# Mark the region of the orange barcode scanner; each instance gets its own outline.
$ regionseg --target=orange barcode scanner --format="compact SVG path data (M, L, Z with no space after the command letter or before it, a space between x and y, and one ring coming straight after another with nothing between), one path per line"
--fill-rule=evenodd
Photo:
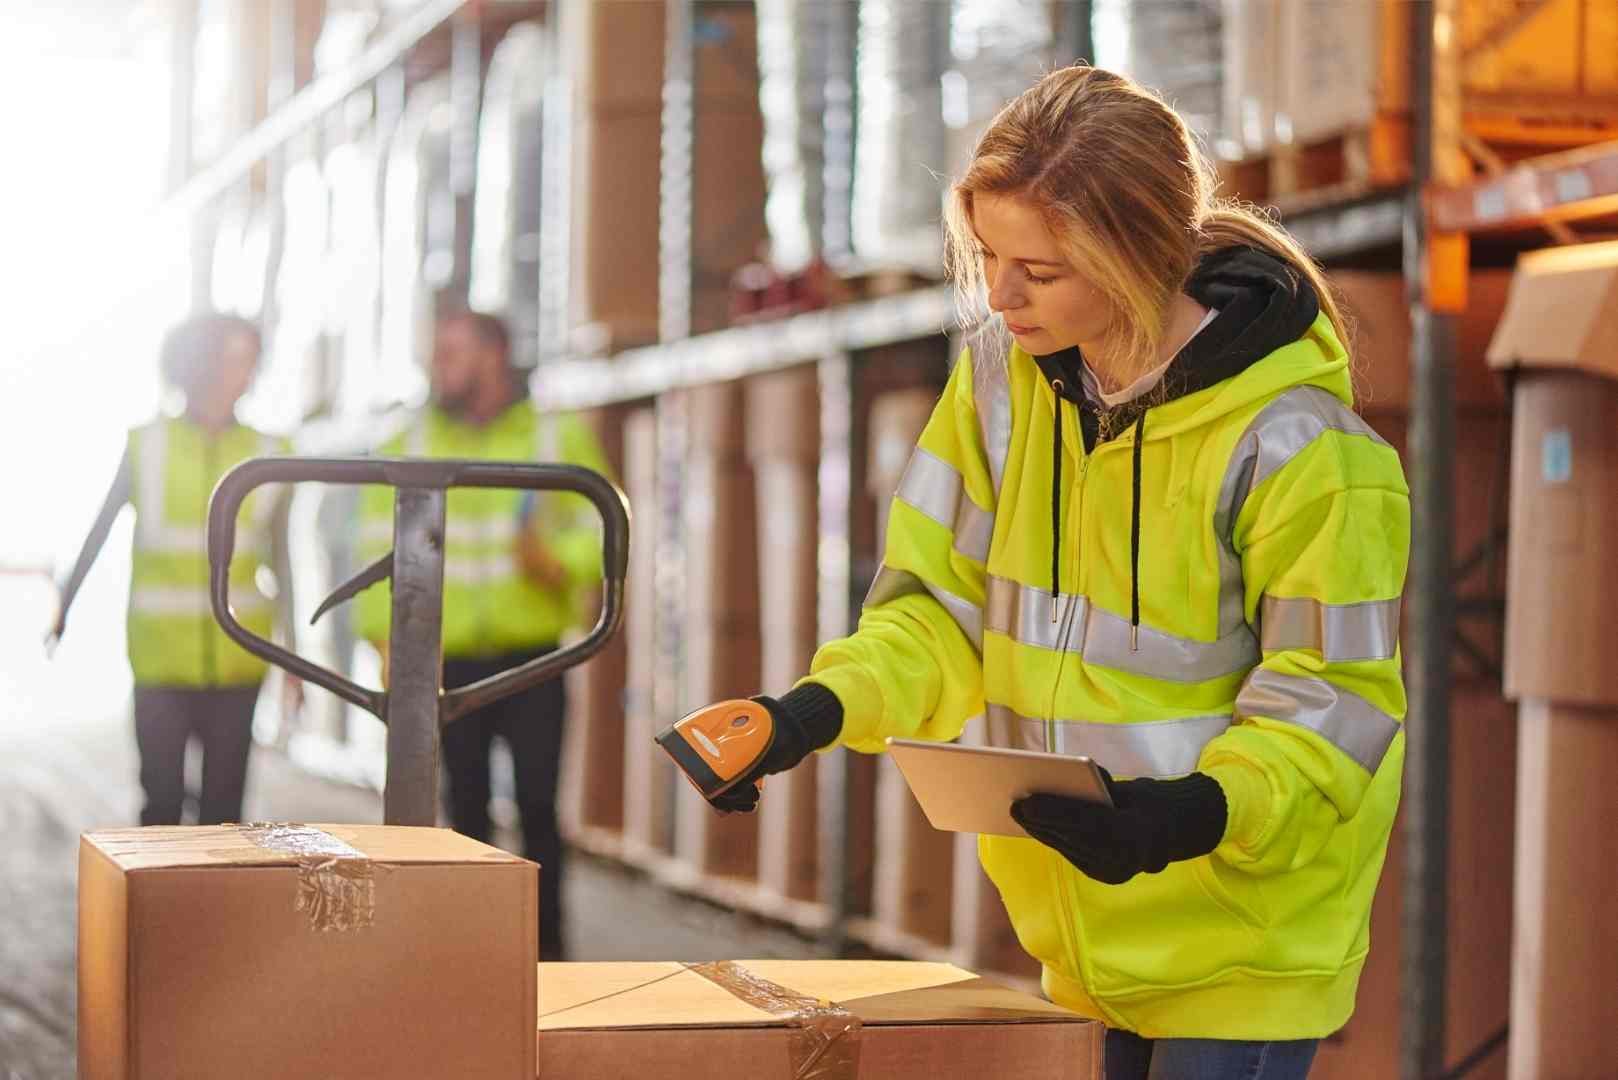
M763 760L774 740L774 725L767 707L752 700L736 699L721 702L696 710L659 733L655 739L704 798L710 801L730 790Z

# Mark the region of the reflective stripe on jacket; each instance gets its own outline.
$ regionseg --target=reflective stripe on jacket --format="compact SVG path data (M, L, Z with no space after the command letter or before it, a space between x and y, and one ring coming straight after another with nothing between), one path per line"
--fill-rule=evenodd
M1054 851L1030 840L982 837L978 848L1025 948L1043 963L1045 987L1056 1002L1148 1037L1283 1039L1325 1036L1347 1021L1368 943L1369 911L1398 802L1405 708L1398 647L1399 607L1409 548L1408 494L1397 454L1354 413L1346 354L1323 314L1304 335L1220 382L1147 410L1138 425L1086 449L1078 416L1021 348L980 366L963 354L918 444L891 508L885 558L853 635L820 648L808 677L833 689L844 706L843 744L874 753L888 736L970 740L1090 756L1120 777L1208 773L1221 784L1230 810L1226 834L1216 852L1113 887L1084 877Z
M461 488L448 493L445 556L443 642L446 657L491 656L555 643L579 622L579 603L601 577L600 517L584 497L568 493L545 493L534 499L519 491ZM582 466L608 475L606 459L593 433L578 417L566 414L540 415L529 402L518 402L482 428L462 423L433 406L380 450L383 455L484 460L543 461ZM392 547L394 494L388 488L368 487L362 496L359 553L362 566L385 554ZM567 572L568 585L560 590L546 589L525 577L518 562L516 542L523 528L533 528ZM390 591L384 582L357 597L356 628L360 636L379 643L389 638Z

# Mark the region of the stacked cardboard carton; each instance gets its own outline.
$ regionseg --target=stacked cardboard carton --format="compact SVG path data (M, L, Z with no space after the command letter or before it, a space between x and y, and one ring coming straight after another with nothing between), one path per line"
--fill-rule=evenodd
M574 315L581 322L601 328L593 338L614 349L658 340L659 240L666 13L662 0L616 0L611 4L572 0L563 19L578 89L573 194L578 208L575 260L578 282ZM750 4L703 5L696 10L693 55L694 165L691 177L692 330L699 333L726 325L730 274L755 257L764 236L764 194L754 15Z
M1506 657L1506 690L1520 702L1510 1059L1512 1078L1607 1074L1618 1057L1618 1003L1611 994L1589 989L1608 984L1618 964L1618 908L1610 882L1618 838L1607 824L1618 812L1618 671L1606 646L1618 581L1610 548L1618 529L1618 265L1618 242L1535 253L1521 258L1503 319L1489 350L1490 364L1515 371Z
M951 940L954 836L931 828L896 766L884 755L878 767L875 818L876 859L873 880L872 913L876 924L899 935L946 946ZM917 442L937 400L937 392L928 388L889 392L876 399L871 407L866 468L867 493L877 505L878 551L885 550L887 510Z
M632 536L623 633L627 650L625 701L623 851L632 860L643 864L654 856L668 853L671 847L674 768L652 740L668 719L659 715L655 693L658 663L656 571L660 519L658 493L660 466L657 453L657 420L653 409L639 409L627 419L624 432L625 487L632 511Z
M815 369L811 367L752 379L746 391L747 455L756 480L759 565L759 630L762 685L769 693L782 694L807 672L817 642L819 399ZM817 769L813 756L795 769L768 781L769 796L760 803L760 884L774 896L795 900L814 900L818 895Z
M725 383L687 390L688 449L683 488L683 542L687 580L684 691L687 708L757 693L760 687L759 604L759 566L755 478L745 455L744 393L739 383ZM757 868L758 815L719 815L688 785L679 785L676 807L676 854L690 870L707 877L753 879Z

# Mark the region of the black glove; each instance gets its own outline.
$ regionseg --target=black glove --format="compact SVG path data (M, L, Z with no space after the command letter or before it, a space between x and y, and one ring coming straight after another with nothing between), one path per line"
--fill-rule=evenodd
M764 756L744 777L728 790L710 800L711 804L722 812L750 813L755 810L760 796L759 781L765 776L785 771L795 766L812 752L834 741L842 728L842 706L832 691L821 684L805 683L777 699L761 695L750 699L765 706L772 718L774 737Z
M1038 792L1013 802L1011 816L1035 839L1057 851L1088 877L1109 884L1123 884L1139 873L1160 873L1169 863L1209 855L1220 844L1227 822L1227 803L1222 789L1213 778L1200 772L1172 780L1142 779L1115 781L1102 769L1113 806L1066 796Z

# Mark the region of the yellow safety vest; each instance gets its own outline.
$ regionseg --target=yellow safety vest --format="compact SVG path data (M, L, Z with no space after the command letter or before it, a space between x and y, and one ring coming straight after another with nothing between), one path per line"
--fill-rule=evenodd
M444 581L443 646L446 657L492 656L556 643L579 622L580 600L602 577L599 516L583 496L551 492L530 500L520 491L489 489L453 489L448 493ZM516 403L484 427L468 425L431 406L411 427L381 448L383 455L484 460L540 461L579 465L607 475L606 459L591 430L575 415L540 415L529 402ZM364 565L390 551L393 537L393 491L369 486L362 495L359 555ZM568 584L559 590L541 588L522 574L515 545L526 520L568 572ZM362 593L356 600L356 633L375 642L387 641L390 630L390 590L385 582Z
M1134 430L1085 448L1078 415L1020 348L980 366L963 354L924 432L892 505L885 558L854 635L820 648L808 678L834 690L845 711L841 743L874 753L888 736L957 739L1091 756L1120 777L1168 777L1200 770L1218 780L1230 806L1227 831L1217 851L1114 886L1088 879L1053 850L1029 839L980 837L979 857L1002 897L1023 947L1044 965L1044 987L1056 1002L1147 1037L1286 1039L1326 1036L1348 1019L1367 948L1370 907L1398 802L1406 709L1398 649L1399 607L1410 543L1408 493L1396 453L1354 413L1346 354L1324 315L1302 336L1219 383L1147 410L1137 459ZM1053 451L1062 453L1060 580L1052 585ZM1056 408L1069 435L1056 447Z
M221 477L243 460L286 451L286 443L237 424L216 435L183 418L162 418L130 431L127 453L132 466L131 500L136 511L127 635L128 654L137 686L251 686L261 680L268 666L227 638L214 619L209 600L209 566L206 535L209 498ZM260 488L245 501L240 514L230 581L231 606L242 625L267 638L273 625L272 601L258 589L257 572L269 566L274 495Z

